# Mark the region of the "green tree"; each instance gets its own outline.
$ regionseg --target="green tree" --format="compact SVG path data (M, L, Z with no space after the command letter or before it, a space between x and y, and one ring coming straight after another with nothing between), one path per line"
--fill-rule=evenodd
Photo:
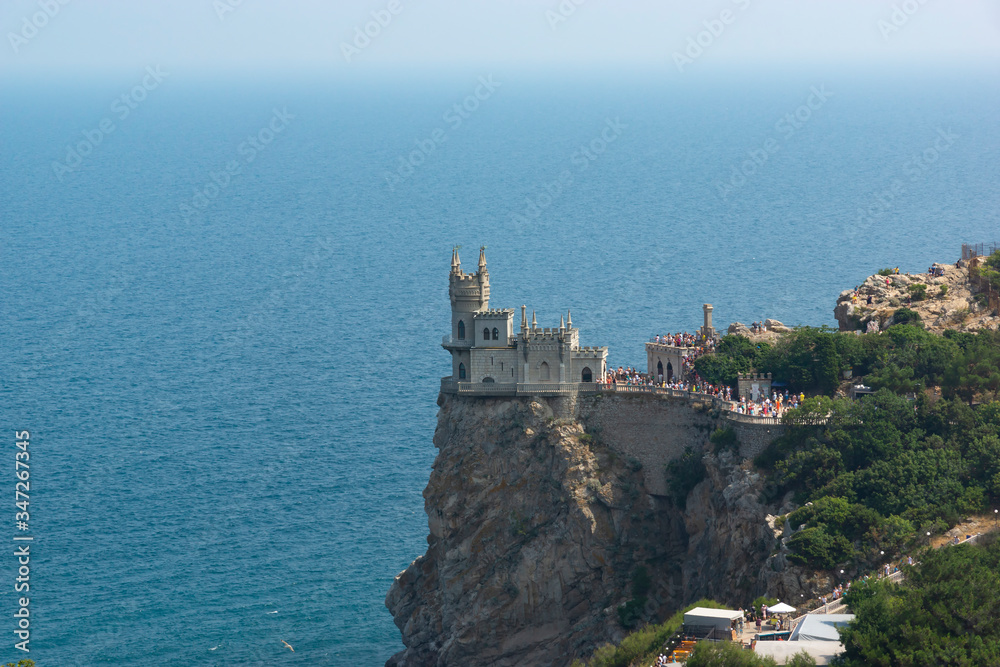
M994 538L982 538L982 545L964 545L931 551L923 555L918 566L904 568L906 579L899 585L884 583L859 585L852 588L846 599L857 619L840 633L846 650L841 659L845 667L932 665L978 666L1000 664L1000 547Z

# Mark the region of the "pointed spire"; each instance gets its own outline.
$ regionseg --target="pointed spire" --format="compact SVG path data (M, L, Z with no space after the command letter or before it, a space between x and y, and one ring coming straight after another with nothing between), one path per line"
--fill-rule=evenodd
M531 327L533 330L537 328L537 323L534 309L533 311L532 318Z
M526 305L522 305L522 310L521 329L523 330L527 329L526 309Z
M561 314L560 319L560 331L566 330L565 329L565 322L563 317Z
M567 323L567 328L571 329L572 327L571 310L568 310Z
M461 273L460 260L458 252L460 245L453 246L453 251L451 263L451 272L456 274Z
M486 267L485 250L487 246L484 245L480 247L480 253L478 267L481 272Z

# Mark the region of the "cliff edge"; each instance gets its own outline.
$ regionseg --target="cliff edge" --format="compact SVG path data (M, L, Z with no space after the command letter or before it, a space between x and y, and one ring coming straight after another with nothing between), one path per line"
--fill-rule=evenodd
M464 397L442 394L434 442L439 451L424 496L429 523L428 550L396 578L385 600L407 648L386 661L387 667L483 665L568 665L574 658L589 656L598 645L619 640L625 635L618 609L628 602L639 621L662 619L689 601L705 596L739 605L766 591L790 600L828 585L788 565L768 518L791 509L761 503L764 482L734 451L712 452L707 438L713 428L711 415L698 415L686 426L678 425L686 443L694 440L705 471L689 483L683 508L664 495L650 493L648 481L667 472L644 470L642 462L608 442L627 440L609 431L625 426L601 424L600 414L621 414L630 407L608 402L636 400L640 397L602 397L571 406L570 417L556 399ZM637 600L634 582L640 568L650 582Z

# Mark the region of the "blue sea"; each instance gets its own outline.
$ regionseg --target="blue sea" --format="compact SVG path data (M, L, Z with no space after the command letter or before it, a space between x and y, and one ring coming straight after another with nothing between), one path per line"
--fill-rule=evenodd
M773 317L788 324L832 325L836 296L885 265L922 272L934 261L956 261L962 243L999 241L1000 81L995 72L815 71L800 69L686 74L491 71L273 79L170 74L138 95L144 70L96 79L0 79L0 465L8 470L6 496L14 497L15 430L30 430L30 656L14 650L14 541L0 555L0 662L31 656L42 665L380 665L403 645L383 601L394 576L426 549L427 523L421 494L431 470L438 386L450 363L439 341L448 331L447 273L454 244L471 272L481 245L487 246L493 307L527 307L548 327L570 308L584 345L609 345L612 364L644 364L643 342L655 334L699 327L702 303L714 303L716 327ZM14 502L2 520L14 538Z

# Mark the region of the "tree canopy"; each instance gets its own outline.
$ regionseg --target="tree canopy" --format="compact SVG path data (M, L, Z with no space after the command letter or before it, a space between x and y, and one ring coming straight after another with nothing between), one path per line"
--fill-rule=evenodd
M975 667L1000 664L1000 543L989 537L977 545L950 546L924 554L919 565L905 568L905 578L900 585L878 582L853 586L845 598L856 615L856 620L840 634L846 648L840 663L845 667L901 667L915 665L951 665L957 667Z

